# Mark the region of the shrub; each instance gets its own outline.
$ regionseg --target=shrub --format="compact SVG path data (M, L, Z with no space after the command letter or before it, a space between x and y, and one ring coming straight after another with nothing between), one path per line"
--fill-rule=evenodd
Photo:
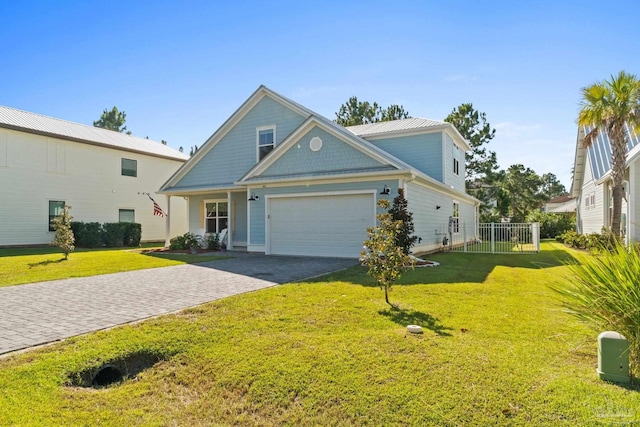
M212 250L220 250L221 246L219 233L212 233L208 235L206 239L206 243L207 249Z
M630 344L629 353L632 373L637 377L640 366L640 300L640 253L635 246L629 248L616 242L610 251L605 251L597 255L590 255L584 259L582 263L570 266L570 273L563 284L554 288L564 299L563 304L566 311L591 325L599 332L610 330L618 332L625 336Z
M195 234L187 231L184 235L178 236L170 240L170 250L184 250L192 248L201 248L202 240L201 236Z
M555 213L533 212L527 216L526 221L529 222L540 222L540 238L556 238L564 233L575 229L575 213Z
M123 229L124 227L123 242L124 246L135 247L140 246L141 236L141 224L137 223L124 223Z
M103 223L104 236L104 240L105 246L110 247L122 247L124 243L123 241L124 237L125 229L125 223Z
M72 222L71 226L74 232L77 247L92 248L102 246L102 235L103 233L101 224L97 222L83 223L85 222Z
M52 224L55 231L55 235L51 245L57 246L63 250L65 260L68 259L68 254L75 249L74 245L75 239L71 224L73 218L70 214L70 206L65 205L62 212L52 220Z

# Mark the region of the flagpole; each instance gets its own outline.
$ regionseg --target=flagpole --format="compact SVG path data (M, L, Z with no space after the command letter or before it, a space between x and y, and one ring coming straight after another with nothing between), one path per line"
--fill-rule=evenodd
M170 208L171 210L170 205L171 196L167 194L166 196L167 204L166 220L165 223L166 223L165 228L165 246L166 248L170 247Z

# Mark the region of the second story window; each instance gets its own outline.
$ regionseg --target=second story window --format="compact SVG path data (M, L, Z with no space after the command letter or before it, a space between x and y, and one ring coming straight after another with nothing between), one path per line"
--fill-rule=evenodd
M275 125L273 126L263 127L257 128L257 141L258 161L262 160L275 146Z
M122 176L126 176L137 177L137 160L122 158L121 161L121 174Z
M453 159L453 172L455 175L459 175L459 161L457 159Z

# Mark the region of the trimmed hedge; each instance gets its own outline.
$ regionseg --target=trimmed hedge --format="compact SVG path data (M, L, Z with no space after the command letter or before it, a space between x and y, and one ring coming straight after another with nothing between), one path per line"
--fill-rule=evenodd
M95 222L83 223L85 222L72 222L71 227L76 237L76 247L89 248L104 247L120 247L125 246L132 247L136 247L140 245L142 229L140 223L106 223L102 224Z

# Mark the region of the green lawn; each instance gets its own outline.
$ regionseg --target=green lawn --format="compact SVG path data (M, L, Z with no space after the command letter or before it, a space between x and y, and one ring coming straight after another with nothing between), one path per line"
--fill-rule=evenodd
M228 258L228 256L220 256L152 253L144 254L138 250L130 249L108 249L88 250L80 249L70 254L68 260L64 259L59 249L51 247L35 248L0 249L0 287L74 277L82 277L126 271L160 267L190 263L205 262L219 259Z
M259 425L422 425L445 426L478 425L610 425L640 420L640 395L637 390L598 381L596 373L596 331L590 331L560 310L548 285L558 283L567 270L562 264L577 255L556 243L545 243L541 255L513 256L450 253L431 256L442 266L412 270L391 290L390 299L401 306L395 311L385 305L383 294L359 266L311 282L288 284L222 300L176 314L67 340L51 346L0 359L0 425L156 425L160 426ZM65 385L82 372L100 367L104 362L145 351L164 360L132 379L99 390ZM426 329L424 335L406 335L406 324L420 324Z

